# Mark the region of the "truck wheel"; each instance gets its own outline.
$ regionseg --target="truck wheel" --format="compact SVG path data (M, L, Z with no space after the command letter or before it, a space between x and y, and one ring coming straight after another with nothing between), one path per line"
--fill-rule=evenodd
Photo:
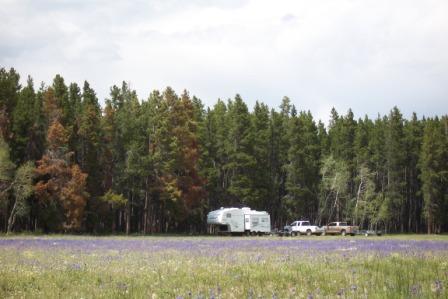
M312 234L311 230L309 228L306 232L307 237L308 236L311 236Z
M344 230L342 230L341 233L342 236L345 236L346 235L346 231Z

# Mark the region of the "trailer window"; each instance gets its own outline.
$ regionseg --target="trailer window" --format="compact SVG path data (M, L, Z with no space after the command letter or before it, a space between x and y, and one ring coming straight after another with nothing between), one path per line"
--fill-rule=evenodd
M231 213L227 213L226 216L227 218L231 218Z

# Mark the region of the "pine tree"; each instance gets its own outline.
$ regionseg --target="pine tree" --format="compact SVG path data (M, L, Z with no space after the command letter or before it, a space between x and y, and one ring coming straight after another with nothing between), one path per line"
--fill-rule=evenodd
M2 67L0 70L0 134L4 139L4 140L9 142L9 140L12 136L10 127L12 122L12 113L15 107L17 101L18 93L21 87L19 83L20 75L12 68L8 71Z
M78 151L78 155L81 169L89 175L87 179L87 191L93 196L98 196L104 191L100 189L102 179L101 177L99 161L100 147L100 140L101 136L100 125L101 112L98 100L93 89L92 90L86 80L83 88L81 112L79 118L79 122L78 137L80 142Z
M20 91L15 108L13 112L12 133L13 131L13 160L19 163L24 162L22 161L33 159L28 150L33 131L32 128L35 122L33 109L36 99L36 95L34 91L33 82L30 76L28 77L27 86Z
M428 233L440 233L443 226L448 224L446 217L448 210L448 148L448 120L445 116L441 122L437 117L434 119L428 119L425 124L422 148L419 164L421 171L422 190L424 201L424 214L427 221Z
M228 105L228 120L229 128L227 149L228 151L228 161L224 167L229 173L229 186L228 190L232 203L250 204L256 201L253 191L252 181L250 177L250 171L255 167L256 162L252 155L252 146L250 138L250 132L251 128L250 117L247 106L238 94L233 101L229 100Z
M399 228L402 233L404 229L402 219L403 221L403 208L405 200L405 172L404 174L405 167L406 151L404 142L403 119L401 114L397 107L394 107L388 117L385 129L385 143L384 154L386 162L387 178L387 186L385 192L385 200L383 208L386 216L386 220L391 224L393 229L397 231Z
M267 166L269 163L269 149L269 108L264 104L260 104L257 100L252 117L251 133L250 137L253 151L251 154L256 163L252 169L250 175L254 192L253 197L254 201L249 203L255 209L265 210L269 207L272 194L270 186L270 170Z
M317 218L318 205L319 171L320 147L317 132L317 128L310 112L300 112L299 116L292 117L289 134L290 146L288 153L289 164L286 170L288 174L286 184L288 192L288 204L291 210L291 217L295 218L307 215L313 219Z
M45 95L45 101L44 105L47 116L50 123L47 134L47 150L41 160L37 161L37 165L36 174L38 178L38 182L35 186L35 192L38 198L43 205L50 206L60 205L65 216L63 226L67 230L75 230L79 229L82 223L84 209L87 203L88 195L85 191L85 186L87 174L82 173L78 165L70 162L72 154L67 150L68 133L62 125L59 120L62 115L53 91L50 87Z
M406 190L406 205L407 231L411 232L419 232L423 226L421 215L423 208L423 199L419 191L421 190L421 184L418 178L420 175L420 170L418 166L419 157L421 152L422 139L423 135L423 127L421 123L417 118L417 116L414 112L410 120L405 122L404 132L405 138L406 157L405 168Z

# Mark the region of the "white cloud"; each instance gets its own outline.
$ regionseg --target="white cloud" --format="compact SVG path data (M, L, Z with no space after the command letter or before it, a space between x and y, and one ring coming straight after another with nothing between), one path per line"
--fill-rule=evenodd
M17 68L23 76L30 74L36 79L50 83L55 73L61 73L67 81L89 81L102 99L108 95L109 87L124 80L131 82L141 98L146 98L151 90L169 85L180 91L185 88L202 99L208 105L213 105L218 97L226 99L240 93L251 107L256 100L264 101L271 107L278 107L283 95L288 95L299 109L311 110L315 116L326 119L333 105L343 114L351 107L359 118L366 113L373 117L379 112L385 115L395 104L408 116L413 110L420 114L433 115L447 112L446 98L448 94L448 22L448 2L443 0L418 1L400 0L395 1L377 0L360 1L344 0L304 1L192 1L107 1L75 3L71 1L0 1L0 18L4 20L0 30L0 65Z

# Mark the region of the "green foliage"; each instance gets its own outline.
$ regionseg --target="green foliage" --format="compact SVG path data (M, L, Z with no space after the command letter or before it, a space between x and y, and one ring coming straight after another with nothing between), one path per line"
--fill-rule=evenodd
M9 142L11 137L11 132L12 114L16 104L19 91L21 87L19 83L20 76L12 67L8 72L5 68L1 67L0 70L0 134L2 138Z
M11 180L12 180L13 172L15 167L14 163L10 160L10 152L8 144L4 141L4 140L0 135L0 184L5 184ZM0 189L0 191L4 191L2 190Z
M448 212L448 125L448 121L445 116L441 121L437 118L427 120L425 125L420 163L422 186L422 190L424 201L424 214L428 222L428 233L441 232L442 225L446 225L447 221L446 216Z
M12 132L14 133L13 146L14 160L22 162L22 159L28 160L30 156L27 150L31 141L32 136L30 130L34 123L34 108L36 97L31 77L28 77L27 86L20 91L15 108L13 112Z
M321 184L320 211L318 219L319 224L323 218L328 222L333 221L343 221L351 214L348 208L349 200L348 202L349 193L348 186L350 175L346 162L342 160L337 160L331 155L323 159L320 173L322 177Z
M287 203L290 208L290 217L295 218L298 214L302 217L308 217L314 220L317 216L319 181L320 180L319 173L320 148L317 129L310 112L300 112L298 116L291 117L289 132L288 136L291 143L288 153L287 177L286 186L288 193L287 197L288 201Z
M105 194L99 197L100 200L108 204L114 209L119 209L125 207L128 201L122 194L117 194L110 190L108 190Z
M180 96L171 88L152 92L146 100L141 100L127 82L111 88L110 97L101 108L95 90L85 81L81 89L76 83L66 83L61 75L56 75L50 87L43 84L35 90L31 76L23 88L19 84L19 76L14 69L0 68L0 150L0 188L3 200L0 215L1 228L5 230L16 199L12 189L16 168L28 161L37 161L41 171L40 181L49 182L53 173L64 179L53 186L64 189L69 200L65 207L73 210L80 229L90 232L129 232L204 231L206 212L222 206L247 205L256 209L269 211L274 229L301 217L320 222L338 219L351 220L366 228L378 225L387 231L416 232L428 227L430 232L442 232L448 230L447 213L447 118L418 119L416 113L407 121L396 106L387 115L356 120L350 108L344 116L332 108L328 126L314 119L310 112L298 111L289 98L285 96L277 109L272 109L258 100L251 111L239 95L227 101L218 100L213 107L205 107L199 99L184 91ZM65 221L64 206L61 202L21 201L31 205L17 227L56 230ZM114 195L121 194L127 203L113 210L104 198ZM43 182L41 191L50 191ZM82 169L72 168L77 163ZM42 198L41 193L31 196Z

